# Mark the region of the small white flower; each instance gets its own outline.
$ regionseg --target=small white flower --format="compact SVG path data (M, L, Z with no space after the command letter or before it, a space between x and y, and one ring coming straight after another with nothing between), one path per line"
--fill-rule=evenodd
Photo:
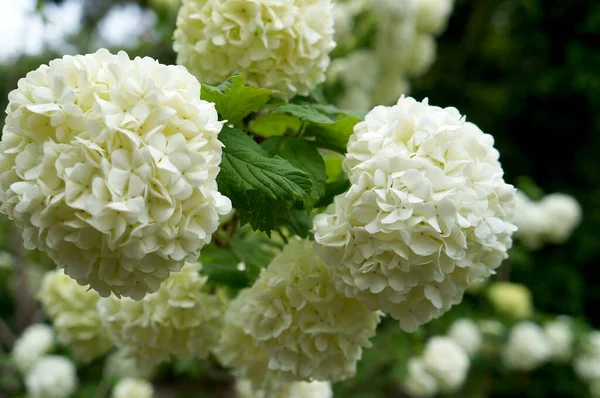
M174 49L178 54L177 63L186 66L202 83L219 84L235 71L240 71L252 85L280 90L291 96L297 94L306 95L319 83L325 80L325 71L330 63L329 52L335 47L334 34L333 5L331 0L191 0L184 0L177 19L177 29L174 34Z
M40 357L46 354L54 348L54 333L52 328L45 324L34 324L25 329L14 345L11 355L12 360L15 365L22 373L26 373Z
M545 196L539 203L541 210L548 219L548 228L546 232L546 237L549 242L558 244L563 243L570 237L573 231L581 222L582 214L581 206L576 199L569 195L557 193L553 193Z
M525 286L521 284L504 282L494 282L488 289L487 296L492 305L497 312L503 315L518 319L527 318L533 313L533 304L530 290Z
M364 348L370 346L369 338L373 336L379 320L379 314L372 312L360 301L346 297L336 291L325 265L315 253L311 242L293 239L272 261L252 287L241 292L227 310L223 333L216 352L223 365L232 367L235 375L259 383L264 380L278 378L290 381L301 380L339 381L353 375Z
M459 389L463 384L466 379L470 365L470 361L466 352L453 340L444 336L432 337L427 341L423 355L425 370L438 380L441 392L453 392Z
M112 398L152 398L154 395L154 390L152 384L146 380L142 379L130 378L124 378L117 383L112 392Z
M573 364L575 372L579 378L587 382L600 382L600 331L593 331L586 336L582 345L583 352L575 358Z
M114 380L125 378L140 378L147 377L149 373L147 369L143 369L137 365L136 360L130 356L125 349L118 349L107 357L104 364L103 375L109 379Z
M97 292L80 285L76 281L64 274L63 270L57 269L46 273L37 296L49 318L51 319L59 341L70 349L76 358L87 363L108 351L114 345L107 331L103 326L97 308L97 303L100 298Z
M564 362L571 359L573 348L573 334L571 320L567 317L557 317L556 319L544 325L544 331L549 342L551 351L551 359L560 362Z
M156 291L169 274L180 270L186 260L195 261L201 248L211 240L212 233L218 228L219 215L230 211L231 202L217 191L216 178L221 160L222 143L216 138L222 127L213 104L200 99L200 83L182 67L163 65L148 57L131 60L124 51L114 55L102 49L93 54L69 56L54 60L27 74L10 94L0 150L0 211L13 219L22 230L25 248L44 251L79 284L88 285L104 297L112 293L140 300L147 293Z
M421 397L426 398L435 396L439 390L439 384L436 378L427 372L425 363L422 358L413 357L408 360L408 373L403 382L403 387L406 393L412 397L420 398Z
M76 369L73 363L65 357L57 356L44 356L37 361L25 377L25 385L30 398L66 398L75 392L77 385L77 378Z
M136 359L137 365L148 368L173 356L183 359L190 357L204 358L218 341L221 333L224 304L220 297L202 292L202 288L206 282L207 277L199 275L200 264L186 263L180 272L172 274L161 286L157 292L148 295L139 301L126 298L109 297L98 302L98 307L102 321L119 347L125 349L129 355Z
M469 319L463 318L455 321L451 326L448 332L448 336L452 339L466 351L469 356L474 356L480 351L482 343L482 335L480 330L476 323Z
M238 398L332 398L333 394L330 383L319 381L306 382L302 381L289 383L283 382L271 381L267 389L255 389L253 383L247 380L239 379L236 382L236 392Z
M453 7L454 0L416 0L416 24L417 30L421 33L426 33L434 35L438 35L445 29L448 19Z
M514 326L510 333L508 340L502 354L503 361L506 367L512 370L531 371L550 359L551 353L550 343L541 327L531 322L525 321Z
M355 126L343 165L351 183L349 190L337 196L327 211L314 217L314 226L318 252L328 266L339 291L365 302L372 310L383 310L399 321L405 331L414 331L417 327L446 312L461 300L469 283L489 277L507 256L515 226L510 222L515 188L504 182L498 151L493 147L494 139L464 119L455 108L440 108L402 96L393 107L378 106L369 112L364 121Z

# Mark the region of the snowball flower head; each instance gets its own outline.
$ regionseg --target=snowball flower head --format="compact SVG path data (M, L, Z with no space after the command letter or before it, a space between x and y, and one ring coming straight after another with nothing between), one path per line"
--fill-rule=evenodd
M496 311L501 314L518 319L529 317L533 312L533 304L530 290L525 286L521 284L504 282L495 282L489 288L487 294L488 298Z
M41 287L37 295L38 300L42 303L43 309L52 321L59 341L70 349L77 358L84 362L88 362L108 351L113 345L107 330L103 326L97 308L97 303L100 298L97 292L80 285L76 281L64 274L63 270L59 269L47 272L43 279Z
M357 297L374 309L383 310L399 321L405 331L413 331L419 326L444 313L461 300L465 290L472 281L489 277L507 256L515 226L509 221L514 201L514 188L504 182L498 153L493 146L493 138L463 118L455 108L440 108L403 96L394 107L377 106L366 116L365 121L357 124L348 144L348 152L343 164L351 183L348 191L337 196L328 211L315 217L314 226L318 252L328 266L339 290L349 297Z
M332 398L333 394L330 383L319 381L305 382L303 381L286 383L284 382L272 382L269 390L255 389L253 383L247 380L236 380L236 389L237 397L242 398Z
M531 371L545 362L550 358L551 352L550 343L541 327L531 322L526 321L518 324L512 329L502 355L503 361L507 368L514 370Z
M453 340L447 337L441 336L431 338L427 341L423 356L426 371L438 380L441 392L453 392L460 388L466 379L470 364L469 358L466 352Z
M112 392L112 398L152 398L154 395L154 391L153 387L151 383L143 379L131 378L124 378L117 383Z
M573 349L573 341L574 337L570 318L566 317L558 317L558 318L544 325L544 331L550 346L551 352L551 359L560 362L566 362L571 358Z
M27 74L10 94L0 150L0 211L12 218L23 231L25 248L43 250L70 276L82 285L89 285L105 298L109 293L140 299L147 293L155 291L171 272L180 271L185 259L195 259L218 226L218 215L229 211L232 203L217 192L216 177L221 159L221 144L216 137L222 127L213 104L199 99L200 83L182 67L162 65L150 58L129 59L125 52L114 55L103 49L93 54L62 57Z
M66 398L75 392L77 385L77 380L76 369L73 363L65 357L57 356L44 356L37 361L25 378L25 384L29 398Z
M370 346L369 338L373 336L379 320L379 314L371 311L360 301L346 297L336 291L325 266L316 254L310 242L294 239L275 257L267 268L263 270L254 285L234 299L228 311L224 328L224 336L217 352L224 365L233 367L235 375L255 381L276 377L287 380L306 380L310 379L335 382L354 375L357 362L361 357L363 348ZM256 374L256 363L262 362L263 374ZM241 355L251 347L255 355ZM236 333L237 340L229 337Z
M319 83L325 80L325 71L330 63L329 52L335 47L334 36L333 4L330 0L184 0L177 19L177 29L174 34L174 50L178 53L177 63L186 66L202 83L217 84L224 80L235 71L241 72L250 84L281 90L291 96L297 94L306 95Z
M407 367L409 372L403 382L403 387L406 393L412 397L423 397L423 398L435 396L439 390L439 385L437 379L427 372L425 363L422 358L413 357L409 359Z
M23 332L14 345L11 355L12 360L15 365L22 373L26 373L40 357L52 350L54 346L54 333L52 327L42 323L29 326Z
M518 229L515 233L515 236L523 245L531 250L537 250L541 248L545 240L544 235L549 228L548 223L548 217L538 204L523 193L519 189L516 193L516 200L513 220Z
M112 353L105 359L103 372L104 376L112 380L124 378L141 378L148 377L150 373L148 369L143 369L137 365L135 359L131 357L125 349L119 349Z
M482 334L479 328L475 322L466 318L455 320L448 332L448 336L464 349L469 356L474 356L480 351L482 343Z
M587 382L600 382L600 331L594 331L590 333L586 337L582 345L583 347L583 352L573 361L574 370L578 377Z
M554 193L545 196L540 202L539 205L542 211L548 219L548 228L546 232L546 237L549 242L558 244L563 243L570 237L573 231L579 224L582 218L582 212L581 207L576 199L569 195L558 193Z
M436 35L440 34L445 29L448 19L453 7L454 0L416 0L416 24L417 30L421 33Z
M137 362L139 366L150 367L158 363L169 359L171 355L184 359L190 357L202 358L207 356L210 350L218 341L221 329L224 304L221 298L201 291L207 279L199 274L200 264L187 263L180 272L172 274L161 286L157 292L147 295L144 299L137 301L127 298L119 299L113 296L99 301L98 306L102 320L117 345L127 351Z

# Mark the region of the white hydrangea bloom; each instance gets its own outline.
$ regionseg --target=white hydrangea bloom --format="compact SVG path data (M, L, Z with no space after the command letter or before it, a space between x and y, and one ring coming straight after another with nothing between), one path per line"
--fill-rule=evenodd
M106 353L114 345L107 331L103 326L97 308L97 303L100 298L97 292L80 285L76 281L64 274L63 270L57 269L46 273L43 279L41 287L37 295L38 300L42 303L43 309L52 321L59 342L68 347L79 360L88 362Z
M544 235L548 229L548 221L546 215L537 203L524 194L522 191L518 190L516 194L516 200L513 221L518 229L515 233L515 238L519 240L523 245L531 250L536 250L542 247L544 239Z
M147 293L156 291L163 280L182 267L185 260L195 259L218 226L218 215L229 211L232 203L217 191L216 179L221 159L221 142L216 138L222 127L213 104L199 99L200 83L181 66L165 66L148 57L131 60L124 51L114 55L103 49L93 54L62 57L27 74L10 94L0 150L0 211L10 216L23 231L25 248L43 250L71 277L83 285L89 285L104 297L114 294L140 299Z
M417 30L421 33L425 33L434 35L438 35L445 29L448 19L453 7L454 0L416 0L416 24Z
M407 57L405 61L405 69L408 75L412 77L417 77L422 75L427 72L434 62L436 57L436 41L431 35L423 34L417 34L414 38L411 51L407 53Z
M515 283L503 282L494 282L488 289L487 296L492 305L497 312L503 315L518 319L526 318L532 315L533 311L533 304L530 290L524 285Z
M184 0L177 19L177 29L174 34L174 49L178 54L177 63L186 66L202 83L217 84L229 77L235 71L240 71L250 84L281 90L291 96L296 94L307 95L319 83L325 80L325 71L330 63L329 52L335 47L334 34L333 5L331 0Z
M172 274L161 286L157 292L148 295L139 301L126 298L109 297L99 301L98 308L103 322L118 346L126 350L137 362L139 366L148 367L169 359L171 355L184 359L190 357L206 357L220 337L224 304L222 298L201 292L207 278L199 275L200 264L186 263L180 272Z
M451 392L455 391L461 387L466 379L470 365L470 361L466 352L453 340L444 336L439 336L431 338L427 341L423 355L424 362L426 371L437 379L441 392Z
M439 390L439 385L437 379L427 372L425 364L422 358L413 357L408 360L408 373L403 382L403 387L406 393L412 397L420 398L421 397L426 398L435 396Z
M236 392L238 398L332 398L333 394L330 382L317 381L307 382L301 381L288 383L275 381L271 383L268 390L259 389L255 389L254 384L248 380L238 379L236 382Z
M154 395L154 389L151 383L146 380L142 379L132 378L124 378L117 383L112 392L112 398L152 398Z
M481 331L475 322L467 318L463 318L455 321L451 326L448 332L448 336L456 342L460 346L462 347L469 356L474 356L480 351L483 340Z
M515 228L510 221L515 189L505 182L492 137L464 119L455 108L440 108L402 96L395 107L375 107L356 127L348 145L348 152L343 164L352 185L347 192L337 196L328 211L315 217L314 224L318 252L328 266L339 290L368 304L371 309L384 311L400 321L400 326L407 331L413 331L419 326L442 314L461 301L464 291L472 281L489 277L505 258L512 243L511 235Z
M506 367L512 370L531 371L550 359L551 353L550 343L542 328L534 323L526 321L514 326L509 335L508 340L502 354L503 361Z
M379 78L371 96L371 104L373 103L387 105L397 102L398 97L403 94L407 94L410 90L410 83L407 78L400 76L394 71L388 71L387 73L383 73ZM360 109L368 109L372 106L366 106Z
M76 369L74 365L68 358L59 356L44 356L37 361L25 377L25 384L29 398L66 398L75 392L77 385L77 378Z
M548 227L546 234L546 238L549 242L558 244L563 243L570 237L573 231L581 222L582 214L581 206L576 199L569 195L558 193L554 193L545 196L539 203L540 208L547 219Z
M129 356L128 352L124 349L119 349L109 355L105 360L103 372L104 376L110 380L125 378L144 378L148 376L150 372L149 371L138 366L135 359Z
M258 382L270 378L280 378L288 380L303 380L338 381L355 374L357 361L362 357L362 348L370 346L369 338L373 336L379 320L379 314L371 311L360 301L346 297L336 291L326 267L316 254L310 242L293 239L273 260L267 268L262 270L259 278L251 288L241 293L228 309L222 338L217 353L224 365L233 367L236 376ZM262 361L263 367L256 364ZM251 350L252 354L244 353Z
M14 344L11 355L12 361L15 365L22 373L26 373L40 357L46 354L54 348L54 333L52 328L45 324L35 324L26 328Z
M352 32L354 28L354 21L353 23L354 14L352 8L349 4L343 3L334 3L333 13L334 29L335 33L334 38L337 44L342 43Z
M573 348L573 341L574 337L570 318L562 316L544 325L544 331L549 343L551 351L551 359L560 362L565 362L571 359Z
M575 358L573 364L575 372L579 378L587 382L600 382L600 331L593 331L586 336L582 346L583 352Z

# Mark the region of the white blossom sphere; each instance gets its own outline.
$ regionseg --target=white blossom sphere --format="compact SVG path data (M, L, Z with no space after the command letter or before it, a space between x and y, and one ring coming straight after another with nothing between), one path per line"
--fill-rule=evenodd
M407 368L408 372L403 382L403 389L409 396L417 398L421 397L423 398L435 396L439 391L439 384L436 378L427 372L425 363L422 358L413 357L408 360Z
M106 353L113 345L112 340L103 325L97 307L100 297L97 292L80 285L76 281L64 274L63 270L57 269L46 273L43 279L42 284L37 296L45 312L52 321L58 340L70 349L75 357L84 362L88 362Z
M331 0L184 0L177 19L177 29L174 35L174 49L178 54L177 63L186 66L202 83L218 84L237 71L241 72L250 84L281 90L290 96L297 94L306 95L319 83L325 80L325 71L330 63L329 52L335 47L334 34L333 4Z
M547 218L548 228L546 232L547 240L552 243L559 244L564 243L570 237L572 233L582 220L582 213L581 206L575 198L569 195L560 193L552 193L544 197L539 203L540 208Z
M548 340L551 351L551 359L558 362L566 362L570 360L573 353L574 337L573 326L570 318L566 316L560 316L554 320L545 324L543 329Z
M69 56L54 60L27 74L10 94L0 150L0 211L13 219L22 230L25 248L43 250L70 276L82 285L89 285L105 298L109 293L140 299L147 293L155 291L171 272L179 271L186 259L195 260L218 226L218 215L229 211L232 203L217 192L216 177L221 159L222 145L216 138L222 127L213 104L199 99L200 83L181 66L165 66L148 57L131 60L124 51L114 55L103 49L93 54Z
M126 298L119 299L115 296L99 300L98 307L102 321L117 345L134 358L140 367L148 368L158 363L169 360L173 356L183 359L192 357L203 358L207 356L220 337L224 307L224 302L220 297L201 292L207 278L199 274L200 264L187 263L180 272L172 274L161 286L157 292L148 295L139 301Z
M256 382L271 378L278 378L290 381L298 380L339 381L355 374L357 361L361 358L363 348L371 346L369 339L374 335L379 319L379 314L371 311L360 301L343 296L333 286L326 267L315 253L311 242L294 239L275 257L267 268L262 270L259 278L250 289L243 291L232 303L227 312L223 335L217 355L225 366L232 367L235 375ZM244 355L249 349L253 352Z
M119 381L115 386L111 394L112 398L150 398L154 397L154 389L152 385L149 381L142 379L127 377Z
M451 326L447 334L453 340L464 349L467 354L472 357L479 353L483 342L482 332L475 322L467 318L462 318L455 321Z
M71 396L75 391L77 387L77 377L75 365L66 357L58 356L44 356L39 359L25 377L25 384L29 398L66 398Z
M455 108L439 108L404 96L392 107L378 106L366 115L365 121L357 124L348 144L348 152L343 164L351 183L348 191L337 196L327 212L318 215L313 219L318 252L330 270L338 288L349 297L357 297L374 310L383 310L399 321L405 331L414 331L419 326L442 314L461 301L464 292L472 281L489 277L507 256L515 226L510 222L515 189L505 182L492 137L464 119Z
M237 380L235 385L236 389L236 396L239 398L332 398L333 394L330 382L317 381L307 382L303 381L291 382L272 382L268 389L256 389L250 380Z
M543 329L534 323L526 321L514 326L509 335L508 340L502 354L502 358L505 365L509 370L531 371L550 359L551 353L550 342L546 336Z
M11 354L11 360L20 372L24 374L28 372L30 368L34 365L39 358L46 354L54 348L54 332L52 328L46 324L39 323L31 325L26 328L15 342Z
M437 379L441 392L453 392L459 389L463 384L466 379L470 365L470 361L466 352L453 340L444 336L439 336L431 338L427 341L423 355L423 359L426 371Z

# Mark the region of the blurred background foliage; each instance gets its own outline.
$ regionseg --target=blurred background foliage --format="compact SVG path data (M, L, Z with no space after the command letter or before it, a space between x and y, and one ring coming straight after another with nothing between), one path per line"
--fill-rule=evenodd
M544 314L569 314L600 329L600 245L598 241L600 226L600 54L600 0L457 0L447 29L438 40L437 61L427 74L413 81L412 95L418 99L428 97L433 105L456 107L484 131L494 135L507 180L534 196L540 193L563 192L573 195L582 205L584 217L581 225L566 244L531 252L515 247L510 260L499 273L498 278L525 284L532 290L535 309ZM450 323L458 317L496 317L491 307L475 293L467 295L462 305L456 307L447 315L411 335L404 334L394 321L384 320L371 348L365 352L357 377L335 386L336 396L361 398L402 397L398 384L404 368L397 361L421 350L425 337L444 333ZM484 363L472 363L468 385L457 397L579 397L587 395L587 388L577 380L569 366L547 365L530 374L515 375L501 368L496 360ZM79 53L94 51L98 46L98 24L115 4L131 3L152 9L156 17L155 29L132 44L109 48L126 50L131 56L147 55L169 64L175 61L171 39L176 17L176 1L150 1L80 0L84 3L81 29L68 39ZM6 108L8 94L16 85L18 79L41 64L62 55L58 49L46 49L38 55L23 55L0 62L0 108ZM0 318L19 327L19 304L15 298L19 289L8 288L0 268ZM203 370L199 364L185 364L175 369L166 369L161 373L167 380L171 377L195 378ZM0 249L11 252L11 229L3 218L0 230ZM42 255L28 254L28 262L44 264L41 269L53 267ZM88 391L95 391L91 367ZM39 0L38 9L43 10L44 1Z

